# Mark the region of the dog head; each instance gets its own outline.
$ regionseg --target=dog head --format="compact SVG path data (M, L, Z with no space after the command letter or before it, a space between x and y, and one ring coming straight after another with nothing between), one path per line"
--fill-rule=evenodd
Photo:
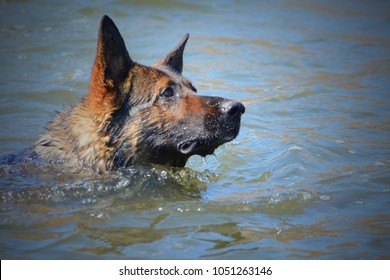
M183 53L189 34L185 35L182 41L165 57L149 67L136 63L129 55L122 37L114 23L108 16L104 16L101 21L98 39L97 53L91 76L90 91L85 101L99 127L98 131L99 137L105 138L105 145L109 154L106 159L107 169L137 164L150 163L183 167L190 156L195 155L205 156L213 153L216 148L224 143L233 140L239 133L241 116L246 109L241 103L219 97L201 96L196 94L196 89L191 82L182 76L183 64Z

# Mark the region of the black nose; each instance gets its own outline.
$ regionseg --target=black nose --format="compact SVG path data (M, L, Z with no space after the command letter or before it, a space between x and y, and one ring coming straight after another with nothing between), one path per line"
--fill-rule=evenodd
M240 115L245 113L245 108L243 104L239 102L233 101L227 101L222 104L222 110L231 116L235 116L240 114Z

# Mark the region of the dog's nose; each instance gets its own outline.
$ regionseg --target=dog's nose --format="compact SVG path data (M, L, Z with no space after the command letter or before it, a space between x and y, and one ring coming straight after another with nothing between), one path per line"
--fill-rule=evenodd
M241 114L240 115L245 113L245 108L243 104L239 102L233 101L227 101L223 103L221 107L224 112L231 116L235 116L239 114Z

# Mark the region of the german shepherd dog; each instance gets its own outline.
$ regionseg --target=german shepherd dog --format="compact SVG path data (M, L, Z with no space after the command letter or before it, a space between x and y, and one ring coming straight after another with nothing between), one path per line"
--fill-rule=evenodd
M184 167L189 157L193 155L205 156L213 153L216 148L226 142L233 140L239 133L241 116L246 109L241 103L219 97L199 96L191 82L181 75L183 68L183 53L189 34L185 35L182 41L165 57L149 67L136 63L129 55L122 37L114 23L108 16L104 16L101 21L98 37L97 51L90 79L89 94L77 104L63 112L57 113L53 120L46 126L47 130L32 147L38 157L50 161L57 161L73 164L82 164L100 172L129 166L149 163L180 167Z

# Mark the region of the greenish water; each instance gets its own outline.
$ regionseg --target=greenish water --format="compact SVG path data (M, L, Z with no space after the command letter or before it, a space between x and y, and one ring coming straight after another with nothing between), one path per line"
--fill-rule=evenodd
M242 101L246 108L239 137L216 151L215 156L192 158L185 169L135 167L101 175L40 163L0 166L0 259L254 259L390 259L390 5L388 1L169 1L78 1L1 1L0 6L0 153L16 152L32 144L54 112L76 102L87 93L90 70L94 59L99 21L103 14L109 14L120 28L132 59L149 66L176 45L187 32L191 34L185 53L184 75L192 81L200 94L221 96Z

